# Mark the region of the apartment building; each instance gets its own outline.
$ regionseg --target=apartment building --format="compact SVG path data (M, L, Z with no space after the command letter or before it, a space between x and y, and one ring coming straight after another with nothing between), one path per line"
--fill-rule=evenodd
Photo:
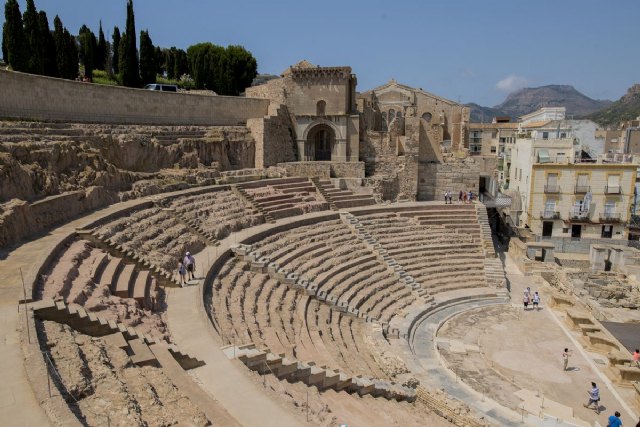
M603 155L585 162L581 155L581 147L572 137L537 139L533 138L518 138L511 152L510 189L519 199L521 211L511 211L511 219L516 226L529 228L534 235L548 237L628 239L627 226L633 201L637 169L638 165L631 163L632 157L628 156L617 161Z

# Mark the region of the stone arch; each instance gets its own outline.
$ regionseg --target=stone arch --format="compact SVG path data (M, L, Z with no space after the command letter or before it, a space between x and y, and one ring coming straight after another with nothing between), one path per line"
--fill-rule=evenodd
M315 126L307 133L306 144L307 150L307 156L316 161L330 161L336 140L336 135L332 127L323 123Z
M308 140L308 135L316 126L323 125L330 127L333 131L336 139L340 140L344 139L343 138L339 128L331 121L323 118L318 118L320 119L315 120L307 126L303 132L302 138L304 141Z

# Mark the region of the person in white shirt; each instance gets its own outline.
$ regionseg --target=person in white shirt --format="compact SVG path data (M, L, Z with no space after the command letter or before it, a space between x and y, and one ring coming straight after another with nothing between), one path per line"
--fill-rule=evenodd
M183 262L186 267L189 278L188 280L191 280L195 278L195 258L189 253L191 252L186 252Z

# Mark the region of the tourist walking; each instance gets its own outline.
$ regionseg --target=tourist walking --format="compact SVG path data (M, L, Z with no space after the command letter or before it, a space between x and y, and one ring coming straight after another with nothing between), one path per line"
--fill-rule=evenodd
M193 280L195 277L195 258L189 253L191 252L186 252L184 259L184 263L186 267L189 278L188 280Z
M182 261L179 261L178 267L178 271L180 278L180 285L183 286L186 282L185 276L186 276L187 271L185 266Z
M582 405L586 408L588 408L593 404L595 404L595 410L596 414L600 413L599 409L600 405L599 406L600 396L600 391L595 382L591 382L592 388L588 391L589 399L588 403Z
M607 427L622 427L623 425L621 420L620 417L621 414L617 411L613 415L609 416L608 421Z
M529 305L531 301L531 294L530 287L527 287L524 292L523 301L524 306L524 310L527 310Z
M539 311L540 296L539 295L537 291L535 291L533 297L533 308Z
M471 191L468 192L468 197L467 197L470 204L473 200L473 192Z
M632 357L633 357L632 361L631 366L639 367L640 369L640 351L639 349L635 349L635 350Z
M568 368L569 358L571 355L571 353L568 348L565 348L562 354L563 362L563 370L566 371L567 371Z
M464 191L460 190L458 199L460 203L461 202L463 201L463 192Z

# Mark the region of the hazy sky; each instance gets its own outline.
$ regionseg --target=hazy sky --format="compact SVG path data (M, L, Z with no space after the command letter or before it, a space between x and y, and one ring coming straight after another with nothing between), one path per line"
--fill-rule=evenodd
M640 2L636 0L440 0L436 1L380 0L274 0L268 1L134 0L137 30L148 29L154 44L166 47L174 46L185 48L194 43L208 41L221 45L240 44L252 52L258 61L259 72L277 74L302 59L324 66L349 65L357 75L359 92L382 84L393 78L402 83L421 88L456 101L495 105L514 89L552 84L571 84L588 96L598 99L618 99L632 83L640 82ZM57 13L67 28L76 35L82 23L97 31L100 18L108 38L115 24L123 31L126 17L126 0L36 0L36 7L47 12L51 23ZM23 12L26 0L19 0Z

